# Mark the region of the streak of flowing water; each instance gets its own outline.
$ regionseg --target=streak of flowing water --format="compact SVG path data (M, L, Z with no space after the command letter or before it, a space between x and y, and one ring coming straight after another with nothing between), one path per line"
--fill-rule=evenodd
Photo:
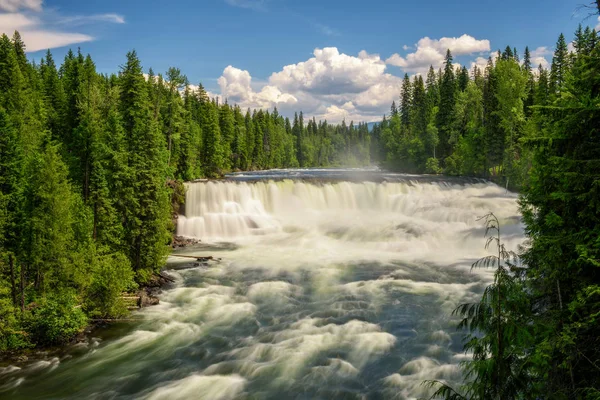
M186 258L170 257L176 284L161 295L161 304L139 312L141 324L123 327L98 344L94 342L72 359L43 361L49 365L0 369L0 394L15 398L174 399L389 398L408 399L427 395L420 383L425 379L441 379L458 384L461 378L457 363L468 356L462 354L461 333L455 332L450 312L460 302L475 301L493 275L491 271L469 269L472 262L485 255L482 223L476 219L492 210L500 219L506 246L514 250L524 240L515 195L491 183L403 180L383 182L262 180L189 183L184 214L178 220L179 235L202 239L204 245L183 251L188 255L222 257L221 263L181 270ZM295 171L286 171L282 177L293 176Z

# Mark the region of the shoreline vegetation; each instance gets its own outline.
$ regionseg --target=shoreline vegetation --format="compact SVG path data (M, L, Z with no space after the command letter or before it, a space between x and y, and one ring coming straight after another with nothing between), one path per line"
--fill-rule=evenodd
M522 57L510 45L489 59L486 69L455 67L449 50L442 69L411 78L406 74L398 105L392 104L389 115L369 131L367 123L342 122L336 125L305 118L301 112L290 119L273 110L247 110L209 97L201 84L194 90L179 69L170 67L164 76L149 70L146 77L135 51L129 52L118 74L97 74L92 57L70 51L58 68L49 50L38 64L28 60L20 33L0 38L0 347L2 353L61 346L80 334L91 320L110 320L127 317L127 294L145 288L163 268L172 243L175 220L185 199L184 181L221 177L227 171L278 168L379 165L392 171L470 176L488 179L521 193L520 204L529 240L519 257L529 268L499 268L496 294L482 299L474 320L463 324L470 334L466 348L475 348L476 358L465 363L465 386L438 391L438 397L450 399L529 398L600 398L598 322L600 299L600 185L600 41L595 29L579 27L569 47L565 35L559 35L550 69L533 65L528 47Z

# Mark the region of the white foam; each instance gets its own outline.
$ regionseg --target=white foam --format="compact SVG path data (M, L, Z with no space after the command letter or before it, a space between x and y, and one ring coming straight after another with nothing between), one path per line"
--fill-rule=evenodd
M409 399L426 398L430 396L433 390L423 385L423 382L427 380L437 380L445 382L460 382L461 378L461 374L459 366L455 364L442 363L434 359L427 357L419 357L408 362L396 373L384 378L383 382L387 387L386 392L392 394L402 394L402 398Z
M255 302L278 300L284 300L295 292L301 291L300 289L289 283L280 281L270 281L266 282L262 282L256 283L250 286L247 293L248 298Z
M10 373L21 370L21 368L16 366L10 365L6 367L0 367L0 375L10 374Z
M239 375L234 375L222 376L218 375L214 376L193 375L156 389L144 398L147 400L184 400L188 399L209 400L227 400L237 398L243 391L247 381Z

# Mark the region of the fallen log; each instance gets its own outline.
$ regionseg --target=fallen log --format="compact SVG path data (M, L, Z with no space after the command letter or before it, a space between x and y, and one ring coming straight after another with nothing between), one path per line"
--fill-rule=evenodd
M129 322L140 321L143 319L139 318L111 318L113 319L108 318L106 319L91 319L88 321L96 323L99 322Z
M157 275L161 278L166 282L172 283L176 280L168 276L166 276L159 272Z
M215 261L220 261L223 259L219 258L215 258L212 256L197 256L179 255L171 255L174 257L188 258L195 259L200 262L207 262L212 260Z

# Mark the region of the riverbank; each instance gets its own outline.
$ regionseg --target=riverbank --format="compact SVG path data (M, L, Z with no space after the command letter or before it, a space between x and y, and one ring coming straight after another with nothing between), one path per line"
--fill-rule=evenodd
M138 320L132 313L143 308L154 306L160 304L160 295L162 291L174 282L174 278L170 276L165 269L152 275L146 284L140 285L136 291L122 294L121 299L128 312L125 316L114 318L88 318L88 323L81 331L68 341L59 345L45 346L37 346L15 350L8 350L0 353L0 377L4 368L14 367L21 368L27 365L38 362L48 362L56 357L61 358L69 355L70 351L79 348L85 348L95 345L95 337L98 332L114 324L134 322ZM185 248L200 243L200 241L174 235L170 246L173 250Z
M143 308L154 306L160 303L160 294L164 288L173 283L174 279L162 271L153 275L148 282L132 293L125 293L120 297L128 311L126 315L116 318L88 318L88 323L83 329L67 342L58 345L46 346L36 346L29 348L6 351L0 354L0 376L3 368L12 367L20 368L33 362L45 362L56 357L61 358L69 354L72 349L79 347L87 347L94 345L96 332L113 324L132 322L139 320L132 313Z

